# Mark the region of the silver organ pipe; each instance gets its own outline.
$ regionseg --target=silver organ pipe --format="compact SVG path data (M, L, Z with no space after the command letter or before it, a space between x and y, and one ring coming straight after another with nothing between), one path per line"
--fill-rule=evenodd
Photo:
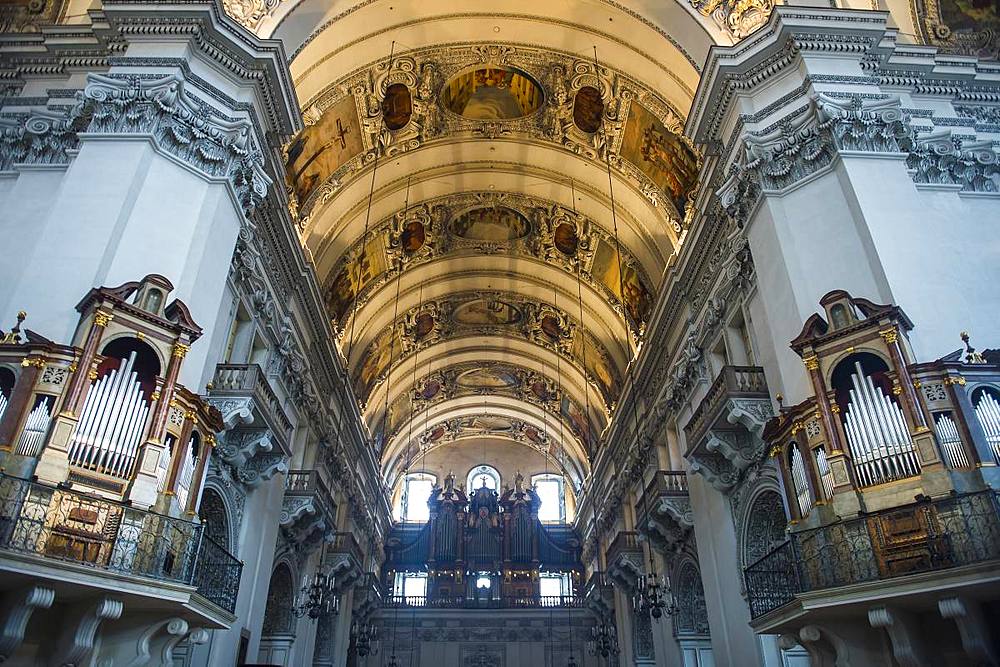
M851 377L853 387L849 393L849 404L845 417L847 437L851 447L856 475L862 486L871 486L919 474L920 468L915 449L900 407L864 374L859 363L855 361L855 372Z
M942 455L947 466L952 469L970 467L961 440L957 426L950 413L943 412L935 415L935 429Z
M7 397L0 393L0 418L1 420L8 404Z
M987 440L991 448L996 463L1000 464L1000 402L991 393L983 391L975 409L978 418L985 432Z
M176 442L176 438L172 435L168 434L165 439L165 446L160 455L157 465L156 474L158 482L157 487L159 491L164 491L173 448Z
M831 498L833 495L833 475L825 451L822 447L816 447L815 453L817 468L819 472L826 498Z
M71 464L121 478L130 478L149 412L149 406L146 401L137 374L133 369L137 355L133 351L128 358L123 360L120 366L95 382L88 392L81 416L72 438L69 453L69 459Z
M797 446L793 444L791 448L791 475L801 515L804 516L808 513L812 506L812 501L803 458Z
M194 439L192 438L185 447L184 458L179 472L176 495L181 509L186 507L194 474L196 459L194 455Z
M34 409L29 413L15 450L18 455L34 457L40 453L51 417L51 408L53 404L53 398L49 396L44 396L38 402Z

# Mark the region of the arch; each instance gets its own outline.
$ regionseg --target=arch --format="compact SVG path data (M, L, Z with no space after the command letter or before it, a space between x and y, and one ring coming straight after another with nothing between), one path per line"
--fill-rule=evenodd
M471 494L476 489L485 486L495 491L499 492L501 483L501 477L499 471L490 465L482 464L474 467L470 470L467 476L467 492Z
M672 589L679 611L673 624L674 634L679 635L710 636L710 630L703 585L699 568L696 562L690 557L685 557L680 559L674 569Z
M213 486L206 486L202 493L199 514L203 523L205 535L211 538L232 554L235 542L230 512L227 501L222 493Z
M166 366L160 350L130 334L122 334L108 337L101 351L103 357L118 359L127 359L131 352L135 350L137 357L137 371L142 370L141 376L157 377ZM107 358L97 369L99 376L108 371Z
M855 371L854 362L860 363L863 373L871 377L874 384L882 389L893 401L897 402L892 390L892 384L885 375L892 369L891 362L881 351L870 349L862 349L848 353L833 364L827 378L828 385L835 391L835 400L841 411L841 419L845 418L849 400L849 392L852 386L850 378Z
M294 633L294 579L291 567L287 562L281 561L275 567L270 578L265 610L262 636L269 636L279 634L289 634Z
M786 528L788 519L782 493L773 481L757 487L748 499L746 510L743 516L743 524L740 533L740 554L741 567L745 569L786 540Z

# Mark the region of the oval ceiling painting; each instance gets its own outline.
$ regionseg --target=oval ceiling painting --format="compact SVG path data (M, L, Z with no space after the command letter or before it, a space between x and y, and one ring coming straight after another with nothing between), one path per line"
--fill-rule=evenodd
M415 318L414 329L414 335L417 341L421 339L433 331L435 321L433 315L426 313L421 313Z
M473 120L506 120L524 117L534 112L542 106L544 95L541 86L525 73L510 68L493 66L476 68L456 75L445 84L441 96L442 104L452 112Z
M500 368L484 368L470 370L463 373L457 378L457 384L463 387L474 389L499 389L515 387L520 383L517 376L508 369Z
M407 125L412 115L412 99L408 88L403 83L394 83L387 87L382 103L382 109L384 122L387 129L394 131L401 129Z
M579 129L588 133L595 133L600 128L604 112L604 105L599 91L591 86L584 86L577 93L574 99L573 112L574 122Z
M478 327L495 325L499 326L515 324L521 320L521 312L514 306L498 299L479 299L462 304L455 309L453 316L455 322L462 325Z
M456 217L451 224L451 228L454 234L462 238L475 241L485 241L500 242L511 241L522 238L527 235L530 229L530 224L524 216L514 210L504 207L489 207L470 210Z
M568 256L573 256L576 252L579 242L575 225L565 222L558 225L555 229L553 235L553 243L559 251Z
M426 233L423 224L418 221L414 220L407 223L404 227L400 236L400 242L404 251L409 255L419 250L424 244L426 237Z

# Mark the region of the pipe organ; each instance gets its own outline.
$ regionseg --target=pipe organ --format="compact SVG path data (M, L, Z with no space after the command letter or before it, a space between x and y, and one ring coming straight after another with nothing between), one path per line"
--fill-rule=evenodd
M131 478L138 451L147 423L149 405L134 367L137 354L134 350L127 359L121 359L118 367L94 381L87 393L87 397L79 421L71 439L69 458L71 465L96 471L114 477Z
M975 407L975 411L979 421L985 433L996 463L1000 465L1000 402L990 393L983 390Z
M905 333L914 327L903 311L895 305L880 305L836 289L819 300L825 312L810 316L790 346L802 359L812 392L798 404L782 406L778 415L767 422L761 436L777 462L795 530L812 528L870 511L893 507L917 497L937 497L991 484L1000 456L1000 354L993 350L975 353L964 333L961 338L967 347L934 361L917 363L911 359Z
M859 362L854 362L855 371L851 376L850 404L845 416L845 428L850 449L854 459L854 470L861 485L870 486L917 475L921 468L902 411L897 404L872 382L871 377L863 372Z
M21 456L34 457L40 453L51 418L51 411L53 402L52 397L42 396L38 398L35 408L29 414L19 438L15 453Z
M539 597L538 574L543 571L571 573L577 577L580 571L579 542L570 528L545 527L538 519L539 499L532 489L523 487L523 480L519 474L513 488L507 488L500 494L483 485L467 496L463 489L454 487L454 476L449 475L443 487L434 487L429 501L430 521L419 528L403 525L397 526L387 542L385 567L386 583L392 585L396 573L427 571L427 604L451 602L484 594L475 588L475 579L485 577L502 585L489 587L491 599L515 599L529 605Z

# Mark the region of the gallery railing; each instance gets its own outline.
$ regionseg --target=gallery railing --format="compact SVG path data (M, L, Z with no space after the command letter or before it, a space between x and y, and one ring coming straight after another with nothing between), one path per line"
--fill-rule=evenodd
M0 473L0 548L9 551L79 564L101 570L196 586L202 596L225 609L233 612L242 566L238 560L204 534L202 525L185 520L135 508L119 502L74 492L61 486L50 486Z
M793 601L796 594L1000 559L1000 494L989 490L916 503L862 516L815 529L793 533L790 538L744 570L744 578L752 617L756 618ZM895 521L909 530L895 535L892 529Z
M446 609L510 609L533 608L582 608L586 605L584 598L573 596L535 596L491 598L449 597L441 597L429 598L425 596L392 596L385 599L383 606L391 608L396 607Z

